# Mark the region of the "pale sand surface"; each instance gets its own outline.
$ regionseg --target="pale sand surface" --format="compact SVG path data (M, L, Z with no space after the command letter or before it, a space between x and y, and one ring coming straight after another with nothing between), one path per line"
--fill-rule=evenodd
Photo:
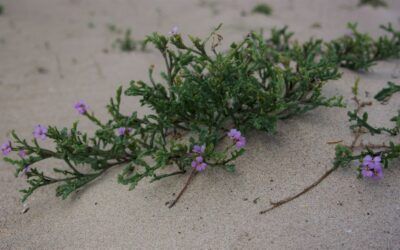
M23 215L18 190L25 186L24 181L13 177L13 167L0 160L0 249L118 249L122 248L139 249L400 249L400 172L397 161L380 182L368 182L357 180L353 171L340 169L311 192L292 202L265 215L258 215L259 211L268 207L269 201L283 198L300 190L315 180L332 165L335 147L325 142L343 139L348 143L351 139L345 109L320 109L281 123L277 134L254 133L249 135L248 152L237 161L237 173L230 174L221 169L210 169L197 176L174 209L168 209L165 205L181 188L187 176L174 177L151 184L144 181L132 192L115 180L120 169L114 169L82 191L63 201L54 197L54 187L43 188L28 200L29 211ZM240 16L241 11L249 11L257 1L186 1L68 0L1 0L5 7L5 13L0 18L0 137L4 139L13 127L23 136L31 136L32 127L38 123L68 126L78 118L71 104L83 98L100 117L105 117L105 105L117 86L133 79L147 79L147 69L150 64L162 65L161 56L153 49L149 52L122 53L110 47L116 36L106 28L111 23L123 28L131 27L135 38L141 38L154 31L167 33L173 25L179 25L181 32L203 36L222 21L225 45L242 38L249 30L276 26L289 25L300 41L312 36L330 39L345 33L346 21L358 21L360 30L379 34L378 25L390 21L399 27L400 1L389 1L390 9L357 8L354 0L268 1L274 9L273 16L254 15ZM342 94L350 105L350 88L357 76L361 77L361 90L374 94L391 79L393 74L400 74L399 61L379 63L370 73L358 74L345 70L342 80L329 83L324 90L327 95ZM372 122L388 120L400 106L400 99L397 95L388 105L382 106L374 102L370 116ZM124 111L138 109L140 113L146 112L133 98L124 101ZM92 128L86 120L81 123L82 130ZM323 27L319 29L309 27L316 21ZM47 69L45 75L38 72L40 67ZM53 167L56 162L50 162L43 167ZM107 47L110 53L102 52ZM259 197L257 204L252 202Z

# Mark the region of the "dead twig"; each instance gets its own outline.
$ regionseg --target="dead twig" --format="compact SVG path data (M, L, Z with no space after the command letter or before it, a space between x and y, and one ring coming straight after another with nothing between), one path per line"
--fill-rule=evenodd
M307 187L302 191L298 193L297 194L286 198L276 202L271 202L269 203L273 206L269 208L260 212L260 214L264 214L287 203L293 200L310 191L316 186L329 176L332 173L337 169L337 167L333 167L326 172L316 181Z
M184 186L175 199L168 207L171 208L176 204L185 191L195 175L196 175L197 172L195 168L194 168L191 173Z
M337 144L343 142L343 140L339 140L335 141L328 141L327 144Z

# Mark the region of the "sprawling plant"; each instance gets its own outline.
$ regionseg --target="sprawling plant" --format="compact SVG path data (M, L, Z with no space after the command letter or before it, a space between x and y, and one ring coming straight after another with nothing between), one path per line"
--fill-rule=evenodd
M387 3L383 0L360 0L358 5L360 6L365 5L369 5L375 8L380 7L387 7Z
M63 198L95 179L113 166L124 166L117 180L133 189L144 177L153 181L183 173L192 168L189 180L198 172L211 167L221 167L229 171L235 171L234 160L243 153L246 142L244 135L248 130L258 130L272 133L276 131L277 121L301 114L320 106L331 107L342 107L342 97L327 98L320 93L325 82L340 78L339 65L357 69L368 69L373 63L362 57L344 57L350 53L355 54L381 46L386 46L397 54L381 54L370 59L373 61L399 55L399 35L389 26L388 30L393 38L383 37L370 43L361 43L357 33L349 38L328 43L312 39L305 43L291 42L291 33L285 28L272 30L271 37L266 40L261 33L251 32L240 43L234 43L225 51L218 50L222 37L216 28L205 40L189 36L190 42L186 42L175 27L167 36L154 33L145 40L159 50L165 63L166 70L161 72L159 81L154 75L154 66L149 67L149 81L132 81L124 92L126 96L138 96L142 105L153 111L140 118L135 110L130 114L122 114L120 110L123 88L118 88L115 98L111 99L107 107L110 117L108 121L100 121L83 101L76 102L75 109L95 124L97 128L92 136L79 130L77 121L69 129L39 125L35 127L32 140L21 139L13 130L11 134L13 141L7 140L2 147L3 154L7 155L13 151L18 152L18 158L4 158L16 166L16 176L24 174L30 187L23 190L23 201L41 186L58 183L56 194ZM51 171L37 166L39 162L50 158L60 160L60 165ZM48 149L41 145L40 140L51 140L54 146Z
M368 102L362 102L358 97L358 89L357 82L353 89L354 99L357 105L354 110L348 112L349 121L351 122L350 128L354 134L354 139L351 145L346 145L338 144L336 147L336 156L334 165L338 167L340 166L344 167L351 166L356 166L360 177L375 179L379 179L383 178L383 168L387 168L390 162L400 158L400 142L399 138L400 130L400 110L397 112L399 113L389 120L394 123L392 127L377 127L368 123L368 112L365 112L361 115L360 113L363 107L372 103ZM391 139L384 139L385 142L381 143L372 143L364 144L361 140L367 133L371 136L384 134ZM383 96L384 97L389 98L391 94L394 94L393 89L396 85L393 83L389 82L389 88L386 88L379 92L374 98L381 102Z
M395 30L391 24L386 25L382 25L379 27L389 35L382 36L377 39L372 38L369 34L361 33L357 30L357 24L353 23L349 23L348 26L351 31L351 33L327 43L327 48L326 52L342 67L348 68L352 70L367 70L376 63L376 61L400 57L400 32Z
M328 177L335 171L341 167L356 167L358 173L358 177L361 178L376 180L383 178L383 169L388 167L390 162L400 158L400 142L398 136L400 133L400 109L398 115L393 117L390 121L394 122L394 126L390 128L384 127L376 127L368 123L368 113L364 112L361 116L360 113L364 107L372 105L372 101L363 101L358 98L358 91L359 77L352 89L353 95L353 99L356 105L354 110L348 112L349 121L351 122L350 128L354 136L350 145L342 144L343 140L327 142L329 144L337 144L335 148L335 158L333 162L333 166L329 169L314 182L299 192L281 200L270 203L270 207L264 210L260 211L260 214L264 214L300 197L304 194L310 191L318 185ZM367 134L374 135L386 134L390 138L388 142L380 143L376 144L372 143L364 144L361 138ZM398 91L394 91L396 86L394 83L389 82L389 87L381 90L374 98L379 101L387 100ZM387 137L383 140L387 141Z

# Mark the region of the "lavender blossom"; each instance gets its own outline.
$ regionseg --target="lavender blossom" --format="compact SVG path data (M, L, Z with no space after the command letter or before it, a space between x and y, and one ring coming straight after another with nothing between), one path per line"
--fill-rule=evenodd
M204 153L205 151L206 146L204 145L200 146L198 145L194 145L193 148L192 152L193 152L200 155Z
M246 138L242 136L240 136L238 140L236 142L236 147L239 149L245 147L246 143Z
M118 135L120 136L129 135L129 134L132 130L132 128L121 127L117 129Z
M12 141L8 140L6 142L2 144L1 149L2 152L4 156L6 156L12 151L11 142Z
M205 170L206 166L207 168L207 163L203 162L203 157L199 156L198 157L197 156L193 162L192 160L191 166L196 169L196 170L200 172L201 171Z
M173 36L179 34L179 30L178 25L177 27L176 25L172 27L171 31L168 32L168 36L169 35Z
M361 168L361 173L363 177L368 178L375 180L378 180L383 178L383 173L381 161L381 157L377 156L373 158L369 155L367 155L363 160L363 162Z
M232 139L238 140L240 138L241 134L241 132L236 129L232 129L228 132L228 136Z
M18 153L18 155L22 158L24 158L27 154L28 153L24 150L20 150Z
M242 133L236 129L231 129L228 133L227 135L232 139L233 139L236 145L237 149L243 148L246 144L246 138L240 134Z
M33 135L36 139L40 139L39 138L43 141L47 138L46 134L47 132L47 128L39 124L39 125L36 126L33 132Z
M29 173L30 167L29 165L25 165L22 171L22 175L21 176L27 175L28 171Z
M77 110L79 114L83 115L87 113L89 107L85 103L83 100L78 101L76 104L75 102L74 108Z

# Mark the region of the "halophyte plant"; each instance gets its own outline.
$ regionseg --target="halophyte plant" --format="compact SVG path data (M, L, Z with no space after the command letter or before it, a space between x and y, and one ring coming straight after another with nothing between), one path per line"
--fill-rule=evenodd
M245 152L246 134L250 129L273 133L277 130L277 121L302 114L319 107L343 107L342 97L324 97L321 92L322 88L328 81L340 78L339 65L355 69L368 69L377 60L400 56L400 34L389 25L386 29L392 37L384 36L366 43L361 42L363 36L353 28L354 36L329 42L312 39L303 44L291 40L293 33L287 32L287 28L272 30L270 38L265 38L262 33L251 32L239 42L231 44L228 50L218 51L223 38L218 32L220 25L205 40L188 35L188 44L175 26L168 35L153 33L146 38L145 43L153 45L160 53L165 64L165 71L160 72L160 81L154 77L155 67L150 65L148 72L149 81L131 81L127 88L119 87L107 106L109 117L108 121L101 121L84 101L78 101L74 106L78 114L90 120L97 127L92 136L78 128L78 122L74 122L70 128L61 128L43 124L35 126L32 139L21 139L14 130L1 148L6 160L16 166L16 176L25 175L29 186L22 190L24 202L38 188L56 183L56 195L64 199L113 167L121 166L118 182L134 189L140 181L148 178L151 182L192 171L189 178L181 192L170 206L174 205L196 173L218 166L230 172L235 171L235 160ZM138 97L142 106L150 108L153 112L141 116L134 110L129 114L120 113L123 91L126 97ZM61 164L51 170L42 168L39 163L48 159L57 159ZM41 145L43 140L51 141L52 146L48 148ZM392 54L381 52L382 48L391 49ZM375 51L371 55L364 51Z
M336 147L336 156L334 165L343 167L354 166L357 168L358 176L361 178L377 180L382 179L384 175L383 170L384 168L388 168L390 162L400 158L400 141L399 137L400 131L400 110L398 110L398 114L392 117L390 121L393 122L393 127L377 127L368 123L368 112L365 112L361 115L360 113L363 107L372 104L369 102L362 102L358 97L358 82L357 82L353 89L354 100L357 104L355 110L348 112L349 121L352 122L350 128L354 134L354 139L351 145L346 145L338 144ZM385 135L391 139L385 139L383 143L371 143L365 144L360 140L368 134L371 136L378 135ZM383 88L374 98L381 102L381 97L395 93L388 91L388 88ZM390 87L396 86L395 84L388 82Z

